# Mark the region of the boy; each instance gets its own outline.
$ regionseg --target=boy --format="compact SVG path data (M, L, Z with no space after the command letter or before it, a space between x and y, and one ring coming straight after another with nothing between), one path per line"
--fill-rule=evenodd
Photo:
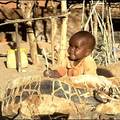
M93 59L89 56L92 52L95 46L95 40L94 36L90 33L86 31L80 31L76 33L70 38L68 52L69 57L68 55L68 58L69 62L66 67L61 67L56 70L52 70L44 71L44 76L50 77L53 78L58 78L63 76L67 74L68 76L72 76L85 75L85 74L90 75L88 74L96 75L96 68L97 68L95 63Z

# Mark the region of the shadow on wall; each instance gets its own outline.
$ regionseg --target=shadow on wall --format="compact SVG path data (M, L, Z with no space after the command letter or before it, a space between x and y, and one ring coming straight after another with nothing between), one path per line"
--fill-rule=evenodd
M108 77L114 77L112 73L108 70L104 68L97 68L97 74L103 76L110 78Z

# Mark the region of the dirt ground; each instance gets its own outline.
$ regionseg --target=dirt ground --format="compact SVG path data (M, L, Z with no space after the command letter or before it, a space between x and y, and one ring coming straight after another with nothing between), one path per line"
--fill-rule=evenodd
M0 43L0 69L1 67L0 74L0 98L1 98L3 94L2 94L5 89L7 84L8 84L9 81L13 81L12 80L17 78L18 77L25 76L36 75L34 74L39 75L37 74L42 75L43 75L43 71L45 70L44 60L45 59L40 56L39 59L40 57L40 64L36 66L34 65L29 64L27 68L22 69L22 72L17 72L17 70L15 69L8 69L6 66L6 62L7 58L6 55L9 48L10 50L10 46L6 43ZM104 67L100 66L99 69L100 67L99 71L98 69L99 75L104 75L108 77L115 76L119 76L120 78L120 61L117 62L117 63L109 65L108 67ZM28 46L29 46L28 43L22 43L21 46L23 46L28 49L29 49ZM109 75L111 72L111 76ZM107 71L108 73L105 72Z

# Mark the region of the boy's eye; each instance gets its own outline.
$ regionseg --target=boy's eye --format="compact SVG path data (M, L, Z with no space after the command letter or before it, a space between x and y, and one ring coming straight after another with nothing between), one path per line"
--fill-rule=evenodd
M70 44L69 47L71 48L75 47L74 46Z
M77 46L74 47L77 49L79 49L79 47Z
M78 46L76 49L77 50L79 50Z
M70 47L73 45L69 44Z

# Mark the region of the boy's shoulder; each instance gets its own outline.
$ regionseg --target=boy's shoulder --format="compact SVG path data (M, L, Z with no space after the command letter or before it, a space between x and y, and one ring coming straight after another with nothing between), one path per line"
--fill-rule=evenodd
M95 62L92 56L88 55L90 56L88 56L84 59L86 62L90 61L94 61Z
M84 61L84 65L87 67L92 67L90 68L94 67L98 67L97 66L93 58L94 57L88 56L87 56Z

